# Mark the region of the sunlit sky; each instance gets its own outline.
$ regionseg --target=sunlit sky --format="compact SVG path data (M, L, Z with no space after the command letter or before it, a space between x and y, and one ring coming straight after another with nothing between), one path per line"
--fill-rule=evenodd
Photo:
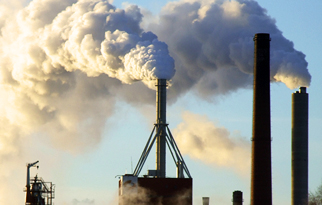
M52 181L56 186L55 205L112 205L117 204L118 176L132 172L151 132L155 121L155 109L154 105L129 104L121 99L117 99L118 101L111 117L106 119L102 138L100 142L80 153L71 152L64 148L60 148L52 145L50 140L37 134L20 138L19 142L23 144L21 152L9 161L1 160L1 177L0 202L10 205L23 204L25 197L23 190L25 183L26 168L25 164L39 160L39 169L31 168L31 177L37 173L47 181ZM311 84L307 91L309 95L309 190L314 191L322 182L321 146L322 142L321 134L322 114L321 104L322 100L322 73L320 69L322 39L320 35L322 31L321 23L322 19L322 1L318 0L304 1L278 0L257 0L260 6L266 9L269 16L276 20L276 24L286 38L294 43L295 49L304 53L312 79ZM252 89L242 89L223 95L216 95L213 99L207 100L196 97L195 93L189 92L167 106L167 119L171 131L175 131L178 125L183 122L185 114L197 118L201 116L208 121L219 127L225 127L230 133L232 138L247 140L251 144L252 128ZM286 205L291 204L291 94L298 89L291 90L282 83L271 83L271 90L272 171L273 205ZM193 179L193 205L201 205L203 196L210 197L210 204L220 204L225 205L232 204L232 191L239 190L243 191L244 204L250 204L250 166L241 170L233 165L224 166L190 157L186 154L183 155ZM116 0L112 3L120 9L129 4L133 4L150 11L156 16L169 1L155 1L135 0L124 2L120 0ZM155 168L155 156L153 150L141 173ZM167 157L167 175L175 177L175 168L172 159ZM215 158L220 157L220 152L213 151Z

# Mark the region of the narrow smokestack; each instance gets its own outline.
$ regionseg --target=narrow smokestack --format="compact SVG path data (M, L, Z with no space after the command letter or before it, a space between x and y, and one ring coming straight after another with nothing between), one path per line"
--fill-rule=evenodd
M308 205L308 94L305 87L301 87L300 90L292 94L292 205Z
M157 177L160 178L165 178L166 176L166 93L167 83L166 79L157 79L156 88L156 123L157 131L158 135L156 141L156 163Z
M270 113L270 38L269 34L263 33L255 34L254 41L254 79L253 114L253 126L252 149L252 164L251 187L251 205L272 205L272 194L271 171L271 146Z
M243 203L243 193L240 191L234 191L233 194L233 205L242 205Z
M202 205L209 205L210 199L209 197L202 197Z

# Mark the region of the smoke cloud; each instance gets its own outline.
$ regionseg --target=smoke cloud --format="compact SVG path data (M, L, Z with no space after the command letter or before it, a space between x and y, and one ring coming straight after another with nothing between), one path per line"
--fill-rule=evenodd
M168 3L163 9L158 23L151 23L146 32L140 26L144 19L139 7L131 4L125 9L117 9L107 1L91 0L69 0L65 1L47 0L33 0L26 7L20 8L29 1L14 3L0 8L5 11L0 17L1 34L0 39L0 92L2 97L1 104L1 120L5 129L1 142L4 153L15 152L15 139L40 132L45 136L49 136L55 146L75 152L83 151L100 141L101 132L107 117L113 113L115 102L119 99L135 104L154 103L154 92L147 88L154 88L154 78L172 79L169 97L172 102L182 94L192 89L197 90L199 95L205 98L234 91L241 88L252 87L253 37L256 32L267 32L271 34L272 42L271 81L282 81L290 88L309 85L310 79L304 54L294 49L293 43L283 37L282 32L278 30L273 19L254 1L182 1ZM138 81L144 82L130 85L126 85ZM11 9L16 7L21 9Z
M1 139L4 149L13 151L10 143L14 144L14 137L5 137L20 135L16 133L6 134L19 129L22 135L30 135L37 131L52 137L53 143L62 148L77 152L98 142L107 117L113 112L117 89L121 89L126 84L140 81L149 86L154 86L153 80L157 78L171 79L175 72L173 58L169 56L167 45L157 39L156 35L151 32L143 32L139 25L142 20L142 14L137 6L130 6L125 10L117 9L106 1L88 0L75 1L34 0L26 7L16 12L15 18L7 18L10 12L3 13L0 23L2 33L0 37L1 46L0 51L0 78L1 84L0 93L3 98L0 111L4 127L8 128Z
M183 121L173 132L178 146L182 153L187 155L192 158L214 166L230 168L234 169L237 173L248 174L250 163L250 156L251 146L249 141L237 136L232 135L226 128L217 126L216 124L210 121L207 117L188 112L184 112L182 117Z
M184 92L193 88L203 97L207 98L214 95L229 93L241 88L252 88L253 61L253 38L255 33L270 33L271 39L271 78L272 82L283 82L288 87L292 89L302 86L310 86L311 77L307 69L307 63L303 53L294 49L293 43L285 38L280 30L276 27L275 20L268 16L266 10L259 6L256 1L246 0L223 1L223 0L185 0L181 1L168 3L162 10L159 23L152 24L149 28L155 32L161 40L165 41L169 46L170 54L175 58L176 74L173 79L173 85L172 90L175 95Z

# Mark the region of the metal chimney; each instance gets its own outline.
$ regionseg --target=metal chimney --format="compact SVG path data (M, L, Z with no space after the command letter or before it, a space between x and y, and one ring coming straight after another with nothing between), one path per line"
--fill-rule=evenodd
M240 191L234 191L233 194L233 205L242 205L243 203L243 193Z
M161 178L165 178L166 176L166 125L167 127L166 120L166 91L167 83L166 79L157 79L156 86L156 129L159 130L159 134L156 139L156 163L157 177Z
M305 87L300 87L299 91L292 94L292 205L308 205L308 94Z
M144 149L136 167L132 175L138 177L149 154L155 142L156 144L156 170L148 170L148 175L146 176L157 178L166 178L166 147L168 146L172 157L177 167L177 178L185 178L185 173L188 178L192 178L191 177L190 173L185 163L183 158L166 122L166 102L167 80L165 79L156 79L156 122Z
M270 35L265 33L257 33L254 38L254 78L253 115L253 126L252 149L252 163L251 186L251 205L272 205L272 193L271 170L271 152L270 107Z

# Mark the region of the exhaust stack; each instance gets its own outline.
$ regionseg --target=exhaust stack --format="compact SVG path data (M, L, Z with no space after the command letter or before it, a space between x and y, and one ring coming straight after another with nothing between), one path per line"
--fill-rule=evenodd
M300 87L299 91L292 94L292 205L308 205L308 94L305 87Z
M161 178L165 178L166 176L166 125L167 127L166 120L166 93L167 83L166 79L157 79L156 86L156 129L159 130L159 134L156 139L156 163L157 177Z
M253 118L252 154L252 164L251 187L251 205L272 205L272 193L271 170L271 152L270 107L270 35L265 33L257 33L254 38L254 75Z
M240 191L234 191L233 194L233 205L243 205L243 193Z

